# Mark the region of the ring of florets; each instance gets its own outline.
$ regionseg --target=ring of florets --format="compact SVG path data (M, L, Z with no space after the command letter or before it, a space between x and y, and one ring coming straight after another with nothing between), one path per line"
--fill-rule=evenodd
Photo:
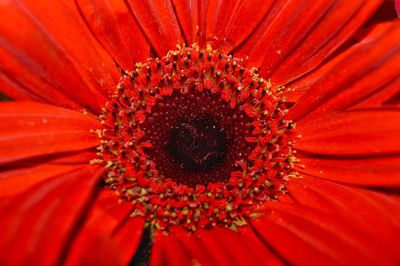
M107 186L116 191L122 199L132 202L132 216L143 216L154 228L167 231L174 226L180 226L190 231L219 225L234 229L246 223L247 218L262 215L264 202L277 200L280 194L285 193L285 182L298 174L293 169L296 159L293 145L296 138L294 131L295 123L284 118L288 110L284 99L285 87L272 87L270 83L259 76L258 69L246 67L246 60L234 57L208 47L202 50L194 46L180 48L161 58L150 58L145 63L137 64L133 71L125 71L112 97L106 104L100 117L103 128L96 130L102 142L98 149L99 159L95 162L104 164L107 170L104 180ZM253 128L251 134L245 138L248 143L255 146L247 158L242 158L236 162L238 169L232 172L226 182L213 182L191 186L176 182L173 178L161 175L152 159L147 155L146 149L152 149L152 143L146 140L146 135L141 126L158 102L165 98L175 94L184 95L192 91L205 92L217 95L233 109L237 108L251 119Z

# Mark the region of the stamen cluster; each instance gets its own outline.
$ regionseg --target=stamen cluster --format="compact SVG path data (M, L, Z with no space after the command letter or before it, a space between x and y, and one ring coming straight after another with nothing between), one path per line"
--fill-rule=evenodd
M176 225L190 231L219 225L233 228L245 224L246 218L259 215L263 210L263 202L275 200L281 193L285 193L284 183L296 174L292 168L296 160L292 146L295 140L294 123L285 119L287 108L283 98L285 91L284 87L271 88L270 83L259 76L257 68L248 68L244 59L237 58L209 48L203 49L194 46L181 48L169 52L164 58L150 58L145 63L137 64L133 71L127 71L121 79L113 96L105 106L100 117L103 127L97 131L102 142L98 148L100 160L107 167L107 174L104 179L106 184L117 192L122 199L132 202L132 216L142 216L155 228L167 231ZM156 164L147 151L152 149L152 143L147 139L143 124L159 102L175 95L187 95L194 93L210 93L221 99L233 110L239 110L250 119L252 127L250 134L244 138L246 142L254 147L248 155L236 161L236 169L220 181L189 185L178 182L171 176L163 176L157 168Z

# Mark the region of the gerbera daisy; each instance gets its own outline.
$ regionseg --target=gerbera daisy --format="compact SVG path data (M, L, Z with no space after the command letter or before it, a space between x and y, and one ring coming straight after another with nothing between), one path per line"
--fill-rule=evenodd
M400 92L400 21L394 19L394 8L390 17L382 18L377 11L382 4L380 0L194 1L67 0L63 1L3 0L0 4L0 91L14 100L0 103L0 229L0 264L5 265L163 265L370 264L399 265L400 207L398 191L400 183Z

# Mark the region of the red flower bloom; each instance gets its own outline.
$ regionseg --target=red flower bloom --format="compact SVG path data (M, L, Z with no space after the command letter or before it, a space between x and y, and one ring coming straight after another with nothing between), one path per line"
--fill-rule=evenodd
M0 103L0 224L3 234L0 238L0 263L6 265L87 265L162 264L240 265L277 264L399 264L400 258L397 241L400 235L400 205L398 191L400 183L400 89L400 21L379 17L376 11L382 5L380 0L331 1L256 1L93 1L89 0L61 1L1 1L0 48L0 91L15 100Z

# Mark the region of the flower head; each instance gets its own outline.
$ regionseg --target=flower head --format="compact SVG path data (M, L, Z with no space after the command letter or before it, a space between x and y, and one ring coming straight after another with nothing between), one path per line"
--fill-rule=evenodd
M108 168L105 182L123 198L132 202L134 210L131 216L143 216L159 230L167 230L176 225L191 231L219 225L235 228L243 223L244 219L263 211L263 202L274 200L284 191L284 182L297 175L293 168L296 161L292 147L296 138L293 132L294 122L284 119L287 111L284 101L285 88L281 87L271 88L270 84L258 75L258 70L245 68L244 61L211 49L201 49L194 47L169 52L167 56L160 59L150 59L125 75L121 80L111 101L107 102L100 118L104 127L97 132L103 143L98 148L101 157L94 161Z
M97 1L87 0L42 2L21 0L0 2L4 17L0 29L0 91L14 100L0 103L0 188L1 226L5 233L0 239L0 263L8 265L45 264L83 265L88 264L114 265L143 264L222 265L307 264L394 264L399 263L398 246L400 205L398 193L400 166L399 60L400 22L380 13L389 5L377 0L361 1L167 1Z

